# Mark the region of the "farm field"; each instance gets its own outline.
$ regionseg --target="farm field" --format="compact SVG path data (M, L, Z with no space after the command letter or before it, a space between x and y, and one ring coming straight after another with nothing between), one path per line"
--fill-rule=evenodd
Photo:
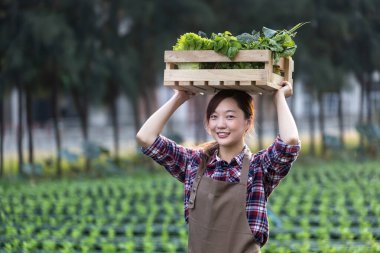
M41 181L37 183L8 182L0 181L0 252L169 252L187 252L187 229L183 218L182 185L165 172L155 172L151 175L143 172L103 179L82 179ZM306 252L380 252L380 172L378 162L333 162L327 163L317 162L312 164L296 163L291 172L275 191L269 201L269 210L271 231L269 243L261 250L265 253Z

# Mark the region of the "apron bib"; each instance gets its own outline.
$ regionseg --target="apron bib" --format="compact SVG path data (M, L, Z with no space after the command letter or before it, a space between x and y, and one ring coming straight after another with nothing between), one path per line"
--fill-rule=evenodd
M207 159L204 159L201 166L198 170L191 191L189 203L189 230L188 253L260 253L260 246L255 240L250 228L246 215L246 203L248 174L251 154L245 154L239 183L234 183L215 180L209 177L203 176L206 166Z

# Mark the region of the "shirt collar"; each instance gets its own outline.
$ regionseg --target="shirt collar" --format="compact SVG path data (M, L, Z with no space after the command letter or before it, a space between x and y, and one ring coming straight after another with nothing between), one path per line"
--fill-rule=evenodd
M231 160L231 164L233 164L235 159L235 161L241 168L243 161L244 156L247 152L248 154L249 149L247 145L245 144L241 152ZM223 160L219 157L218 153L218 149L216 149L211 157L210 161L208 165L213 165L217 162L221 162Z

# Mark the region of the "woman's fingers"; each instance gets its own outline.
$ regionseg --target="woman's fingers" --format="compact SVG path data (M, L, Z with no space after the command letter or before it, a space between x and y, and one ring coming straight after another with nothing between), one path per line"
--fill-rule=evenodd
M196 95L194 92L183 90L174 90L176 95L177 95L186 100L190 99L191 98Z
M282 81L280 85L283 87L279 88L284 92L285 97L288 97L292 95L293 94L293 90L292 85L290 82L286 81Z

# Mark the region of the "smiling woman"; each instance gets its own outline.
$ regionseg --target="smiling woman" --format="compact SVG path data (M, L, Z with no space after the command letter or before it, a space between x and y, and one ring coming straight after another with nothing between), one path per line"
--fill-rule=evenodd
M292 85L288 82L283 82L282 87L277 90L273 97L277 109L279 126L279 135L270 147L255 154L251 153L245 142L245 135L253 127L254 111L254 105L252 97L243 91L235 90L223 90L217 93L210 101L206 111L206 130L214 138L214 142L206 144L195 149L187 148L182 146L160 134L167 121L176 109L195 94L184 91L176 91L172 98L152 115L144 124L137 134L137 141L142 147L143 153L150 157L165 168L170 174L184 184L185 195L184 202L184 211L185 221L189 224L188 253L260 252L260 248L268 241L269 231L267 212L267 200L272 191L288 173L293 161L297 158L300 148L297 128L292 115L287 105L285 98L292 94Z
M210 100L206 112L206 127L207 131L216 141L210 144L202 146L209 155L214 148L219 148L220 156L223 159L229 162L237 154L241 151L244 145L244 135L253 127L254 111L254 104L251 96L244 92L236 90L222 90ZM227 154L236 154L229 158Z

